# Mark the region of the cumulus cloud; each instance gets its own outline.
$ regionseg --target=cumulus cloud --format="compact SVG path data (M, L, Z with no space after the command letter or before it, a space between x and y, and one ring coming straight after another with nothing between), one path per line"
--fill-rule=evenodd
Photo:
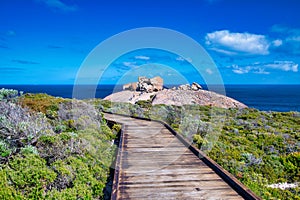
M135 59L146 60L150 60L150 57L146 56L141 56L143 55L139 56L135 56Z
M233 33L228 30L222 30L206 34L205 41L206 39L206 44L213 50L223 53L231 55L241 54L258 55L265 55L269 54L269 51L270 43L264 35L260 35L248 33Z
M278 70L288 72L298 72L298 64L295 63L291 61L275 61L271 63L254 63L250 65L243 65L245 66L235 65L229 66L229 68L231 68L234 73L239 74L255 73L256 74L269 74L271 73L270 70Z
M78 9L76 5L68 5L64 3L60 0L36 0L36 1L43 3L47 6L51 8L52 9L58 10L66 12L70 12L75 11Z

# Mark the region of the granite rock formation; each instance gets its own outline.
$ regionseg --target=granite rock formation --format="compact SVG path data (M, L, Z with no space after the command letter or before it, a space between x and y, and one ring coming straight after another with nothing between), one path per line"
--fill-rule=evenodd
M181 85L177 87L173 87L172 90L183 90L185 91L190 90L197 91L202 89L202 86L199 84L195 82L194 81L191 85L187 84Z
M220 94L211 91L203 90L201 86L195 82L191 84L187 84L178 86L171 89L163 89L163 79L160 77L155 77L150 79L145 77L139 77L138 82L134 83L125 84L123 87L124 91L118 92L105 97L105 100L116 102L128 102L134 104L139 101L150 101L153 105L158 104L175 105L179 106L184 105L194 104L206 106L211 106L225 108L246 108L247 106L242 103L238 101Z
M145 92L150 93L160 91L163 89L163 80L161 77L157 76L153 78L149 78L142 76L140 77L138 77L138 82L136 82L125 84L123 86L123 90L137 91L141 92Z

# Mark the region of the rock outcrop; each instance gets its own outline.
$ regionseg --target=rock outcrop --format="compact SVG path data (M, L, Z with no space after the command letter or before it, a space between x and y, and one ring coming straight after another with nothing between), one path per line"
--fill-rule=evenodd
M202 89L202 86L195 82L193 82L191 86L191 90L197 91Z
M190 85L190 84L181 85L177 87L173 87L172 89L163 89L163 79L160 77L149 78L143 77L139 77L137 83L131 83L123 85L123 91L109 95L110 96L105 97L105 100L109 100L115 102L128 102L134 104L139 101L144 100L151 101L153 105L158 104L175 105L179 106L193 104L201 105L206 106L211 106L225 108L243 108L248 107L242 103L238 101L220 94L211 91L203 90L201 86L198 83L194 82Z
M184 105L189 105L194 104L206 106L211 106L223 108L246 108L247 106L240 102L229 97L224 96L211 91L203 90L193 91L195 90L184 90L164 89L164 90L156 92L151 93L147 93L135 91L123 91L109 95L104 99L115 102L128 102L134 104L141 100L148 100L152 101L152 105L160 104L181 106Z
M193 90L164 90L159 92L158 92L152 102L153 105L159 104L174 105L180 106L185 105L198 104L196 105L210 106L224 108L246 108L247 106L240 102L231 98L211 91L203 90L199 90L195 91Z
M197 91L202 89L201 85L197 84L199 83L193 82L191 85L187 84L181 85L176 88L177 87L173 87L172 90L183 90L185 91L190 90Z
M130 83L126 84L123 85L123 90L125 90L136 91L137 87L137 83L135 81L134 83Z
M160 91L163 89L163 80L161 77L157 76L153 78L149 78L142 76L140 77L138 77L138 82L136 82L125 84L123 86L123 90L137 91L150 93Z

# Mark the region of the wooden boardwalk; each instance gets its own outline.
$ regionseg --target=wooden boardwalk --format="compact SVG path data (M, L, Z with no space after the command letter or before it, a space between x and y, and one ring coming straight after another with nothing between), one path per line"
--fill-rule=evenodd
M224 170L217 166L214 170L214 161L211 166L209 158L199 158L196 153L179 139L169 127L164 124L159 122L136 119L123 116L108 114L104 114L107 120L116 122L122 124L122 131L120 141L120 146L117 158L113 188L112 199L208 199L226 199L230 200L245 199L259 199L250 191L234 179L229 173L225 171L229 177L226 182L215 172L221 169L221 175ZM237 184L237 189L233 189L233 185ZM237 190L246 190L241 192ZM233 182L232 184L227 184Z

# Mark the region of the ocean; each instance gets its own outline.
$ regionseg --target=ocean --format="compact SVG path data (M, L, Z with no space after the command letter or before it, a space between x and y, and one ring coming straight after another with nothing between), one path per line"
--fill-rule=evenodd
M249 107L264 111L278 111L283 112L292 111L296 111L300 112L300 85L225 85L226 96L233 98L245 104ZM72 98L73 86L71 85L0 85L0 89L1 88L15 89L27 93L46 93L53 96L57 96L67 98ZM120 91L122 86L106 85L99 85L97 88L95 98L103 98L113 92ZM203 89L206 89L205 85Z

